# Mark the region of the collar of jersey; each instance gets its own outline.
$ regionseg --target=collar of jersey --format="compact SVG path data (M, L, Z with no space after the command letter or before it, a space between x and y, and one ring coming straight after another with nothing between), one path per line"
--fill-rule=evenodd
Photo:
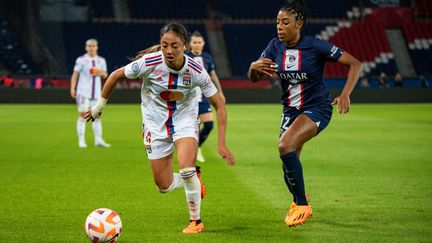
M86 53L85 52L85 57L89 58L90 59L95 59L99 56L97 55L93 56L95 57L91 57Z

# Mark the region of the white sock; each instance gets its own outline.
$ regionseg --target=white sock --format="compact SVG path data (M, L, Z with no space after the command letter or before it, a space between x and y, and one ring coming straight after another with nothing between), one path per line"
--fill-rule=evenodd
M95 143L96 143L100 140L102 139L102 128L101 119L99 118L97 119L95 119L92 123L93 133L94 131Z
M173 173L173 180L170 186L166 189L160 189L158 190L162 193L167 193L171 191L179 188L184 187L184 185L182 177L177 173Z
M85 134L86 122L84 118L80 117L79 116L77 123L77 130L79 141L85 140Z
M189 168L180 169L180 174L184 182L186 197L188 204L190 215L190 220L199 220L200 218L201 191L201 186L198 177L196 173L196 168L194 167L187 167Z

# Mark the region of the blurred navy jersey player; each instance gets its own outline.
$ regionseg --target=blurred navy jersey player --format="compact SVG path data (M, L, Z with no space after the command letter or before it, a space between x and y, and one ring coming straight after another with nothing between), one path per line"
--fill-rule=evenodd
M349 111L350 103L349 97L357 81L363 65L355 58L345 51L338 47L314 37L302 35L301 30L306 21L306 12L303 0L288 0L286 5L281 8L277 16L277 31L278 37L271 40L259 59L251 63L248 74L251 81L257 82L265 75L276 77L281 80L283 109L280 129L279 152L282 161L285 183L293 196L293 200L284 222L289 226L294 226L304 223L312 214L312 209L305 192L302 168L299 158L304 143L318 134L329 124L332 114L332 104L336 105L339 113L344 114ZM323 82L324 67L327 61L337 62L350 67L346 83L341 94L332 101L330 95Z
M206 69L209 74L212 81L220 92L224 101L225 100L219 80L218 76L217 76L211 55L203 50L205 43L203 36L197 31L191 34L190 43L190 51L186 52L186 54L194 59L198 63ZM199 139L199 146L201 146L207 138L213 128L213 117L211 107L209 101L202 93L200 89L196 89L199 105L199 118L203 125L200 130ZM197 156L197 160L201 162L205 162L205 159L200 148L199 147Z

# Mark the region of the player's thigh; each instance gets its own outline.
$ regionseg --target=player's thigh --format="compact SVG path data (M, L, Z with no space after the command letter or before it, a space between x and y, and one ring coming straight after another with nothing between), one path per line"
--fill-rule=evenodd
M151 168L152 168L153 177L155 182L158 187L164 189L168 188L171 184L173 179L173 170L172 163L173 159L173 155L171 152L171 154L165 157L157 159L150 159Z
M85 114L86 111L90 108L91 108L90 99L87 98L77 93L76 100L78 111L81 114ZM82 117L84 117L83 115Z
M198 113L201 121L204 121L201 119L201 115L207 114L209 114L207 113L212 114L212 111L210 103L207 99L204 100L203 101L198 103L199 106Z
M203 122L213 121L213 116L212 112L209 112L201 114L199 116L200 121Z
M279 143L279 149L281 153L286 153L297 150L299 148L307 141L316 135L318 130L316 123L307 116L303 114L299 115L285 131L280 138Z
M177 152L179 167L179 168L183 169L181 168L195 167L196 158L198 147L198 142L196 138L194 137L184 137L178 139L174 142Z

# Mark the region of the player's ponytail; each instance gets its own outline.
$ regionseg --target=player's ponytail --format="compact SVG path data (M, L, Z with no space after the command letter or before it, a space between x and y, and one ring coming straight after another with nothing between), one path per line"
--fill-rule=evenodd
M152 53L157 52L161 50L161 45L159 44L155 45L154 45L144 50L138 52L135 57L130 57L129 60L134 61L139 59L144 55L150 53Z
M307 17L306 9L305 5L304 0L287 0L285 5L281 7L280 11L285 11L290 12L296 15L296 20L300 20L303 21L303 27L306 23Z

